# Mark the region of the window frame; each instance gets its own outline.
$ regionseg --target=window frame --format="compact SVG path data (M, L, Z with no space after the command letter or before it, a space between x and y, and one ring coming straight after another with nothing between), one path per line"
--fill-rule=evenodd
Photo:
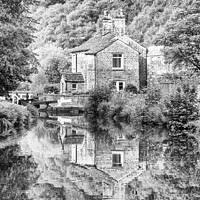
M112 152L112 167L123 167L124 165L124 151L122 150L115 150L113 151ZM114 156L113 158L114 155L120 155L120 162L121 160L120 164L122 165L119 165L119 163L114 163L114 158L113 160Z
M71 87L73 91L76 91L77 89L77 83L72 83L72 87ZM73 88L73 85L76 85L76 88Z
M73 129L72 130L72 135L77 135L77 130Z
M113 53L112 56L112 69L115 70L124 70L124 54L122 53ZM121 66L119 67L114 67L114 59L120 59L121 61ZM122 55L120 56L114 56L116 55Z
M115 81L116 88L119 93L119 91L123 91L125 87L125 81L121 80L122 81ZM123 89L121 90L119 88L119 84L122 83L123 83Z

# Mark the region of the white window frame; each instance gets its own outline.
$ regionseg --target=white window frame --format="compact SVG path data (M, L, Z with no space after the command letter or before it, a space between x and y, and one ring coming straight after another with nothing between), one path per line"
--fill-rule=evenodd
M117 91L122 91L124 90L125 86L125 81L116 81L116 87ZM122 83L123 83L123 89L121 90L119 88L119 84Z
M72 90L75 90L73 91L77 90L77 83L72 83ZM76 85L76 88L73 88L73 85Z
M112 151L112 167L122 167L124 166L124 151L118 151L114 150L116 151ZM121 157L121 166L114 166L117 164L115 163L114 165L113 159L113 155L120 155Z
M124 69L124 55L121 53L113 53L112 56L112 69L115 70L120 70ZM114 67L114 59L121 59L121 67ZM115 56L117 55L122 55L120 56Z
M75 73L76 71L76 54L72 54L72 72Z

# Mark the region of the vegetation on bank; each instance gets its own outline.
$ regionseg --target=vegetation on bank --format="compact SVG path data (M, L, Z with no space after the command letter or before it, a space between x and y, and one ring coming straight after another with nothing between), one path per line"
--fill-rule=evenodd
M27 107L14 104L5 101L1 102L0 103L0 117L1 133L3 137L3 130L8 130L13 128L17 130L22 130L20 129L27 128L31 123L35 123L37 121L38 117L38 113L37 109L33 106L28 104Z
M156 125L166 127L170 131L171 135L181 135L185 131L190 130L191 126L190 121L198 120L199 114L199 110L198 105L197 94L195 86L191 85L186 82L182 82L177 88L171 95L165 96L161 94L161 90L157 85L152 85L147 88L138 94L133 94L135 93L125 91L121 92L117 92L113 90L108 86L102 86L92 90L89 97L88 102L86 106L86 116L88 120L92 123L94 122L100 125L108 123L114 123L118 121L124 121L132 123L136 126L141 125Z

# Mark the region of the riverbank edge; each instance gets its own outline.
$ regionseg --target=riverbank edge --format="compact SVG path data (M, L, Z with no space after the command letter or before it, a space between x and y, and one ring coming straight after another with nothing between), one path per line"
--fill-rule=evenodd
M3 130L7 130L11 128L18 129L23 129L23 128L27 129L29 128L31 124L36 124L39 116L37 109L33 106L29 104L26 106L17 105L6 101L1 101L0 104L0 126L1 134Z

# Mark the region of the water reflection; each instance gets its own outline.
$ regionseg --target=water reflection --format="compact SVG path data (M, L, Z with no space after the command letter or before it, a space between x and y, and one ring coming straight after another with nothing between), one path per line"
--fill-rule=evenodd
M0 157L1 183L6 182L10 185L1 184L2 199L13 199L14 191L10 192L11 185L17 192L17 199L83 199L88 200L97 199L126 200L181 199L193 199L195 200L200 198L200 190L199 186L200 178L199 145L198 140L196 136L183 135L176 137L169 136L167 129L159 127L134 127L125 123L113 122L109 124L104 123L97 127L88 123L83 116L49 116L39 121L36 127L26 133L22 138L17 140L6 147L2 146L0 150Z

